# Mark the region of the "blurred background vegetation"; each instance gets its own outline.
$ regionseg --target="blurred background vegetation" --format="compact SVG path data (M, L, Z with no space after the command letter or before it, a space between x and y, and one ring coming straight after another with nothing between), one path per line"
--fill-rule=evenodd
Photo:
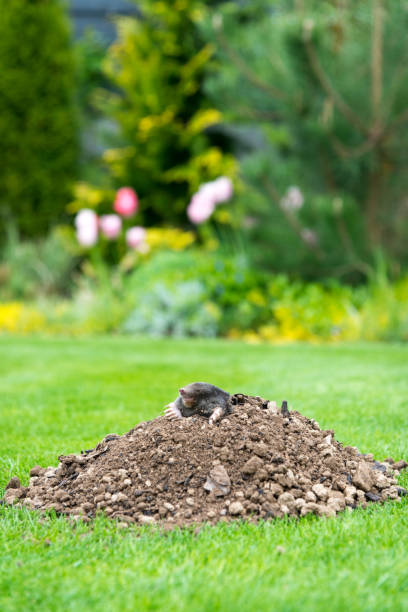
M330 341L364 339L408 340L408 181L406 144L408 119L408 8L404 0L217 0L135 0L132 11L112 16L113 41L91 28L74 37L72 15L60 0L0 0L0 331L12 333L117 333L186 336L224 336L252 341ZM85 241L78 214L85 209L92 212Z

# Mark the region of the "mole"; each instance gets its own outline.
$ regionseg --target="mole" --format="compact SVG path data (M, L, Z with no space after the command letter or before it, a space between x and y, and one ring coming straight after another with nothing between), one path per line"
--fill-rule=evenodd
M196 382L179 389L179 395L176 400L167 405L165 411L165 416L171 419L200 415L209 418L209 424L211 425L220 420L222 417L231 412L230 394L220 388L208 383L202 382Z

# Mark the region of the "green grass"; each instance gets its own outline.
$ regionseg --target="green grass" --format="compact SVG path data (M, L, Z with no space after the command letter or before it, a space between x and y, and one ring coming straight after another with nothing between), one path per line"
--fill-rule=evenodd
M133 527L122 531L103 518L90 525L73 525L57 516L44 518L26 510L0 507L0 611L29 611L148 610L269 611L362 610L383 611L408 610L408 505L406 498L399 503L390 503L327 520L311 517L297 521L279 520L257 526L243 524L204 529L197 535L187 531L164 535ZM222 341L180 341L119 338L79 339L0 339L0 496L9 477L16 474L26 483L31 465L56 465L57 455L92 447L108 432L125 432L141 420L155 417L176 394L177 387L193 380L207 380L229 390L258 394L277 400L288 399L291 406L316 419L323 428L334 428L338 439L379 457L407 458L408 370L408 347L380 345L275 347ZM286 549L282 555L276 550L277 545ZM399 479L407 487L407 475Z

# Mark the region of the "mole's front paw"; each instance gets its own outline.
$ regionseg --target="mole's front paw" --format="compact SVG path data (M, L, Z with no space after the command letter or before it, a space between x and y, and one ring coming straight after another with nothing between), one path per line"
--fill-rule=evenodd
M171 420L182 418L182 415L180 411L177 407L174 402L172 402L166 406L166 408L164 412L165 416Z
M220 420L223 413L223 409L221 407L217 407L213 412L209 419L209 425L213 425L215 423Z

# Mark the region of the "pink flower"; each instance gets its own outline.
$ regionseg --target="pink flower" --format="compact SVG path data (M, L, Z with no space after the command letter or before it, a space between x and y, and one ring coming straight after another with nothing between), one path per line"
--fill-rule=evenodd
M77 213L75 218L76 234L79 244L84 247L90 247L95 245L98 239L98 218L95 212L90 209L83 209Z
M216 204L224 202L228 200L232 197L233 193L233 188L232 181L227 177L220 177L216 179L216 180L202 184L199 189L198 193L199 195L211 200Z
M214 200L208 196L208 194L199 191L198 193L193 196L187 208L187 213L188 217L192 223L196 224L200 224L207 220L212 214L214 210L215 206Z
M222 176L212 182L215 201L217 204L224 202L232 198L233 192L233 186L232 182L228 177Z
M287 191L286 195L282 199L280 204L282 208L290 212L299 210L303 205L304 201L304 197L300 189L295 186L291 186Z
M89 209L81 209L77 214L74 222L77 229L87 226L97 227L98 222L97 221L97 215L93 210Z
M216 205L231 198L233 194L233 188L232 181L226 177L220 177L213 181L202 184L196 194L194 194L187 208L187 214L191 222L195 224L200 224L207 220L212 214Z
M139 226L135 226L128 229L126 233L126 240L127 244L130 248L138 250L145 241L146 237L146 231L143 227Z
M199 196L206 200L211 200L215 205L216 201L216 194L215 183L213 182L208 182L201 185L200 185L199 189L193 197L198 195Z
M301 236L304 242L309 245L312 246L316 246L318 243L318 238L316 232L308 228L303 228L301 231Z
M136 193L132 188L128 187L122 187L117 191L116 196L113 207L116 212L121 215L125 217L130 217L137 211L138 207L138 197Z
M105 215L100 217L100 227L101 231L106 238L111 240L117 238L121 231L122 227L122 222L121 218L117 215L113 214Z
M81 229L83 228L77 230L76 235L78 241L81 246L86 247L91 247L95 245L98 239L98 232L89 228Z

